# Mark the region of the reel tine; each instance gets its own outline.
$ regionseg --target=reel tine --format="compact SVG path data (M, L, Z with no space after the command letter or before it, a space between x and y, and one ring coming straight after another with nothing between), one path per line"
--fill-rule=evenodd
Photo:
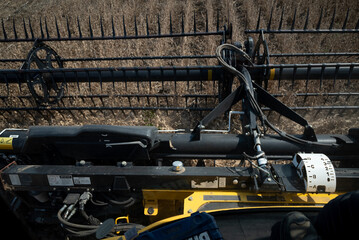
M39 24L41 35L41 39L44 39L45 38L44 35L42 23L42 19L40 16Z
M271 10L270 17L268 22L267 29L270 30L271 28L270 29L271 25L272 19L274 8L274 3L271 8Z
M57 19L55 15L55 25L57 34L57 38L60 39L61 37L59 29Z
M116 36L115 28L113 14L111 17L112 33L113 38L117 37Z
M208 14L206 10L205 14L206 20L205 27L205 31L208 32L209 31L208 22Z
M1 19L2 23L2 28L4 39L5 40L7 40L7 34L4 26L4 22L3 19Z
M196 14L194 10L193 21L194 34L195 32L196 34Z
M123 17L123 33L125 38L127 34L126 33L126 28L124 14Z
M16 29L15 20L13 17L13 31L15 40L19 39L18 38Z
M68 17L66 17L66 23L68 35L68 38L71 39L71 33L69 23Z
M32 27L32 26L30 18L29 17L28 22L31 35L31 38L34 39L35 39L34 34Z
M181 19L181 23L182 35L184 32L184 15L182 12ZM359 20L358 21L359 23Z
M157 18L158 30L158 34L160 37L161 33L160 19L160 16L161 15L157 14Z
M47 20L45 16L45 27L46 35L47 39L50 39L49 30L48 29Z
M93 31L91 22L91 18L89 15L89 30L90 38L93 38Z
M261 13L262 9L260 7L259 12L257 22L256 30L259 30L260 25ZM219 22L218 20L217 23Z
M216 30L218 33L219 29L219 9L217 9L217 19Z
M137 38L138 34L137 23L136 16L134 16L134 25L135 35Z
M319 30L320 30L321 23L323 15L323 7L321 7L321 11L317 25L316 29Z
M269 34L287 33L285 34L294 33L308 33L312 34L323 33L337 33L357 33L359 29L359 18L357 21L355 27L349 28L348 27L350 19L350 7L346 11L345 18L339 27L335 28L336 15L337 11L335 6L328 23L328 27L324 28L322 26L322 22L325 18L327 13L323 7L320 7L320 13L318 13L318 19L314 26L308 29L310 14L310 7L307 8L306 13L297 16L298 9L296 7L290 21L290 25L287 27L282 27L285 21L284 16L284 7L282 7L282 11L279 22L279 25L277 29L273 29L273 16L274 10L272 11L273 6L272 5L270 13L268 16L269 21L265 27L265 30L262 29L264 33ZM260 23L262 16L262 10L260 7L256 25L253 29L246 29L245 32L246 34L251 33L260 33L261 30ZM303 18L304 24L303 28L296 28L295 25L298 18Z
M5 73L4 76L5 81L6 85L6 88L7 96L11 95L10 94L9 83L7 75L7 73Z
M146 31L148 37L149 35L149 27L148 20L148 16L146 13Z
M309 19L309 11L310 11L308 6L307 11L305 23L303 29L303 30L307 30Z
M89 75L89 71L86 71L87 81L88 81L88 85L90 92L92 91L91 84L91 80Z
M103 22L103 18L104 17L100 16L100 22L101 36L104 37L104 31Z
M78 75L77 71L75 71L75 75L77 87L79 93L81 93L81 91L79 81Z
M345 19L343 24L342 29L346 29L347 22L349 17L349 13L350 9L348 7Z
M281 30L282 28L283 19L284 13L284 7L282 7L282 10L279 24L278 30Z
M171 11L170 14L170 25L169 26L170 34L171 36L173 32L172 25L172 20Z
M291 30L294 30L295 26L297 12L297 8L295 8L294 12L293 19L291 27Z
M333 11L332 19L329 27L330 30L333 29L334 21L335 21L336 11L336 5Z
M78 28L79 38L82 38L81 26L80 23L79 16L77 16L77 22Z

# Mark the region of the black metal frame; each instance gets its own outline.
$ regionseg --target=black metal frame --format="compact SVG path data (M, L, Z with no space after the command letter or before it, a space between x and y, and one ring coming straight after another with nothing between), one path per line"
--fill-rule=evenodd
M139 195L143 189L162 190L192 190L198 188L201 190L209 190L213 189L226 190L238 190L238 186L242 184L242 191L258 191L255 187L251 169L242 167L222 167L210 168L184 167L183 172L175 172L170 167L133 166L127 167L105 166L90 166L30 165L13 165L2 171L1 176L5 189L13 191L42 191L49 192L54 191L77 192L87 191L96 192L137 192ZM304 192L304 186L296 175L296 170L289 164L287 165L276 165L275 169L279 171L275 173L281 184L285 180L286 185L279 185L275 188L271 189L272 192ZM345 192L355 190L359 187L359 169L354 169L336 168L336 173L338 185L337 192ZM52 177L59 177L71 179L70 181L57 183L48 179ZM77 178L87 178L86 182L77 182L73 180ZM19 181L14 183L11 179L11 175L16 175ZM215 184L209 185L200 185L205 182L211 182ZM217 185L220 178L222 182L221 185ZM296 184L292 185L294 181Z

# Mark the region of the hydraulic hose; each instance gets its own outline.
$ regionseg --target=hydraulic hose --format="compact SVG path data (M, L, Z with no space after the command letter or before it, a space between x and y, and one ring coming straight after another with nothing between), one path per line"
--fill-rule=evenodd
M299 144L307 144L321 146L338 146L335 144L330 144L320 143L299 138L292 135L286 133L276 127L271 123L269 121L261 109L257 101L254 96L253 90L250 86L248 80L243 73L239 71L234 67L230 65L226 62L222 56L222 50L229 50L233 51L238 54L243 67L249 66L253 66L251 59L248 54L241 49L231 44L223 44L218 46L216 50L216 56L221 65L228 71L239 78L244 84L249 102L256 114L266 126L267 126L283 138L289 141ZM244 66L244 63L249 64Z

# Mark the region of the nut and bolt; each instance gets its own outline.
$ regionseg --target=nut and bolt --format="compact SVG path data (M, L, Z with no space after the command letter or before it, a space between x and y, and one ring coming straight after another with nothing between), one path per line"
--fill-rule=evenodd
M148 208L147 212L150 216L151 215L154 213L154 209L155 208L152 207Z

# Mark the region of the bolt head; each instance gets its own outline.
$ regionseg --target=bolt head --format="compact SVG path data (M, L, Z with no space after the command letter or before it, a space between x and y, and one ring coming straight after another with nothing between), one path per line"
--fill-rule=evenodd
M183 163L180 161L174 161L172 164L172 170L176 172L180 172L183 168Z

